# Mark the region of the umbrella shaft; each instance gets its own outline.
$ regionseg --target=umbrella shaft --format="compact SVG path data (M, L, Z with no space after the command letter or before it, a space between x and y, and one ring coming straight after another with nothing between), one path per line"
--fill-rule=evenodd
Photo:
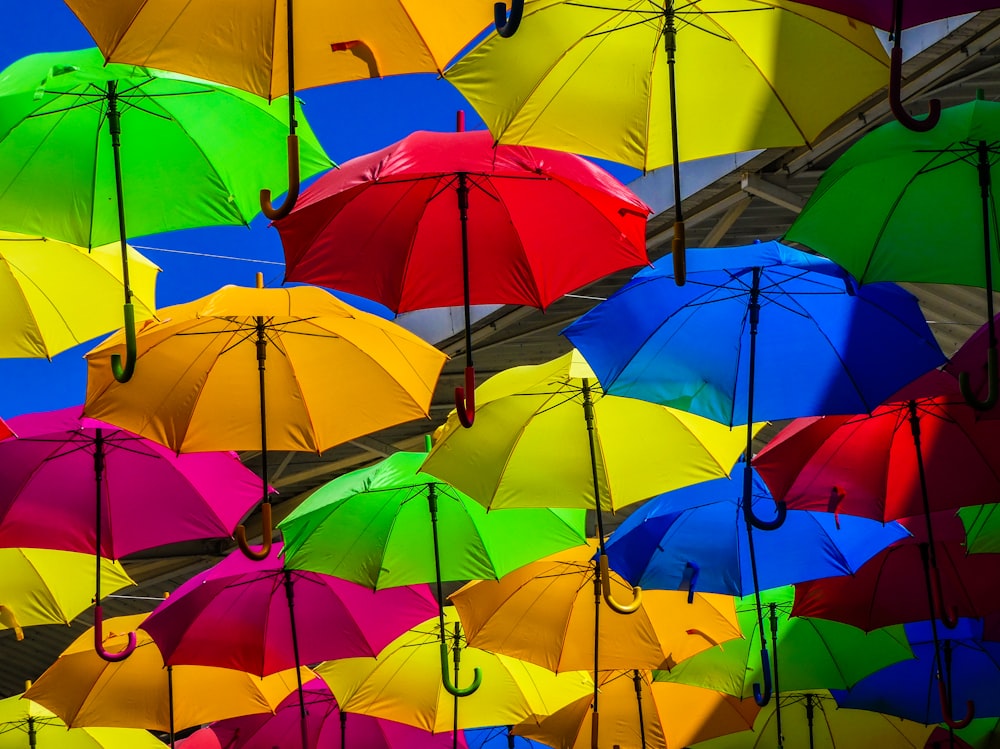
M680 165L677 109L676 100L675 56L677 48L676 41L676 31L674 23L675 13L672 0L667 0L664 7L664 48L667 55L669 100L670 110L672 157L672 173L673 179L675 223L681 224L684 220L681 205Z
M283 576L290 621L290 630L293 654L295 665L300 715L300 729L302 749L308 749L307 714L301 671L301 666L296 625L294 613L294 601L293 582L290 569L283 569Z
M108 110L107 114L109 131L111 136L114 166L119 234L121 253L125 304L130 304L132 296L129 276L127 246L127 237L123 190L123 180L120 153L120 113L118 109L117 81L109 81L107 85L107 94Z
M466 346L466 367L473 367L471 327L471 298L468 237L468 220L469 196L468 175L464 173L458 173L458 181L457 196L460 222L463 276L463 304Z
M977 166L978 170L981 196L985 272L984 276L986 291L987 313L989 344L990 348L996 348L997 343L994 320L993 286L992 273L992 255L990 225L992 178L988 144L984 141L979 141L977 146L978 160Z
M171 749L175 748L175 726L174 703L172 666L167 665L168 699L169 731L169 742Z
M293 0L286 0L287 53L287 76L289 119L289 135L294 137L296 130L296 97L294 63Z

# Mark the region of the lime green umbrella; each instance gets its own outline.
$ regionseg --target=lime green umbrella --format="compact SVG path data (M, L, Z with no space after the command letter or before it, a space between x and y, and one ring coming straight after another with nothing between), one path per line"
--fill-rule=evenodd
M914 657L902 626L888 627L869 632L838 622L812 618L790 616L794 595L793 585L761 591L761 599L771 623L772 649L776 662L780 651L780 683L785 690L848 689L864 677L893 663ZM762 678L760 662L754 643L758 640L756 609L753 595L737 599L737 615L744 639L731 641L702 652L673 666L670 671L656 671L654 680L684 683L711 689L742 698L753 697L753 683L760 683Z
M126 215L131 235L144 235L179 229L228 224L245 225L258 213L261 186L288 183L283 150L277 146L285 140L288 114L282 103L186 76L130 65L106 64L98 48L75 51L35 54L16 61L0 74L0 229L49 237L87 248L118 241L122 252L126 331L132 343L124 369L119 359L115 376L127 381L134 363L134 321L126 249ZM302 175L309 176L332 165L307 125L300 122Z
M964 525L966 534L966 549L968 553L1000 553L1000 504L993 503L989 504L970 506L959 508L957 515Z
M327 574L367 585L374 589L431 582L437 583L442 655L442 678L446 689L457 697L472 693L480 683L478 672L470 688L460 689L450 683L443 619L443 581L498 579L506 573L555 552L585 543L585 509L525 508L488 512L483 506L451 486L420 470L425 453L397 452L374 466L349 473L323 485L279 525L285 541L284 551L287 567Z

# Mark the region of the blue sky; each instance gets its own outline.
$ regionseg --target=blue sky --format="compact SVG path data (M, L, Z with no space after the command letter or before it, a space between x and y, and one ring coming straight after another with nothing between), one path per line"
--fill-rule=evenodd
M425 74L346 83L299 92L306 116L331 158L337 163L383 147L416 130L453 130L457 109L466 109L467 129L483 128L482 122L449 83L433 75ZM277 232L259 215L248 229L240 227L218 227L129 239L133 245L175 250L193 254L179 254L143 249L144 254L163 268L158 285L158 305L162 307L196 299L228 283L251 285L256 271L262 271L268 285L278 285L283 277L282 252ZM57 355L53 360L0 360L0 416L5 417L83 403L86 371L83 355L96 341ZM0 69L28 54L93 47L90 36L61 0L33 0L16 4L0 26ZM204 255L222 255L250 259L253 263L209 258ZM620 179L629 179L635 170L611 167Z

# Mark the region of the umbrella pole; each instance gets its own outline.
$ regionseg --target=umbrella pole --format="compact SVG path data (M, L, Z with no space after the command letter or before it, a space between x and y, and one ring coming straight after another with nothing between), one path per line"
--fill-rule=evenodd
M664 7L664 30L663 35L669 75L669 96L670 108L673 186L675 199L674 206L675 220L672 247L674 278L676 286L683 286L686 281L686 235L684 219L681 204L682 200L680 178L679 137L677 131L676 91L675 75L676 37L674 0L666 0Z
M633 669L633 681L636 694L639 720L639 724L641 744L641 749L646 749L647 745L645 731L641 692L641 688L642 680L638 669Z
M806 694L806 714L808 730L809 745L809 749L814 749L814 710L815 706L813 702L814 695L810 694Z
M286 568L282 570L284 586L289 610L291 639L295 664L300 717L300 732L302 749L308 749L307 713L301 671L301 664L299 652L297 632L294 613L294 601L293 582L290 570Z
M778 749L783 749L783 734L781 721L780 700L779 664L778 655L778 641L777 637L778 629L778 623L776 609L777 604L773 602L768 604L771 636L771 647L773 662L773 694L775 701L775 708L776 724L778 739Z
M273 527L271 514L267 441L265 382L267 343L266 327L264 317L258 315L255 319L256 333L256 353L258 366L260 422L261 426L262 495L263 501L261 505L262 529L262 546L259 552L252 550L248 544L245 525L241 524L237 526L234 536L241 551L246 557L254 561L261 561L267 558L272 546ZM256 288L263 289L263 274L258 272L256 278Z
M175 747L175 723L174 704L173 683L172 666L168 664L166 668L167 674L168 696L169 732L169 744L172 749Z
M124 328L126 343L126 361L123 367L120 354L112 354L111 361L113 375L118 382L125 383L133 376L137 352L134 310L129 275L127 239L123 191L123 180L120 153L120 140L121 128L118 102L117 81L107 81L107 95L108 109L107 114L109 131L111 136L114 165L119 233L124 293Z
M296 133L296 98L294 65L293 0L286 0L287 58L287 75L289 122L289 133L287 139L288 177L288 189L285 203L276 209L271 203L271 191L263 188L260 193L260 207L266 217L273 221L283 218L290 213L298 198L300 183L299 154L298 139Z
M475 412L475 371L473 362L470 277L468 243L468 219L469 197L468 174L458 172L458 185L456 193L458 201L461 235L463 278L463 304L465 331L466 364L464 376L464 387L455 388L455 403L458 416L463 427L470 428L474 422Z
M347 713L341 709L339 713L341 746L340 749L346 749L347 747L346 739L347 717Z

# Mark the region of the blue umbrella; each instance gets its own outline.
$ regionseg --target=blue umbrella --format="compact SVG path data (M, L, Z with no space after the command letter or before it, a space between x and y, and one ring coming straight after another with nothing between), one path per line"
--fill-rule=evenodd
M511 734L509 730L513 727L489 727L491 728L466 729L463 734L469 749L545 749L545 745L529 739Z
M938 679L935 649L930 624L925 622L903 625L916 659L899 662L868 676L857 683L848 691L836 690L832 692L839 706L882 712L928 724L944 722L953 715L949 697L953 695L968 699L974 695L977 714L984 717L1000 717L1000 643L982 641L982 620L961 618L958 628L940 641L943 654L943 679Z
M607 392L666 404L729 424L815 415L868 412L906 384L946 361L913 296L898 286L882 282L861 287L837 264L772 241L736 248L695 250L688 254L686 286L676 287L671 271L662 260L635 275L622 289L563 331L591 365ZM752 529L774 530L784 522L787 508L779 502L775 519L764 521L752 511L752 474L746 464L743 477L743 512L747 530L747 547L755 593L760 590ZM762 707L770 700L771 676L760 603L757 595L764 689L755 688L755 699ZM752 455L752 435L748 426L746 455Z
M633 584L645 588L707 592L744 596L754 593L747 543L742 533L742 485L724 477L663 494L640 506L611 536L606 547L611 568ZM759 587L767 589L821 578L851 574L874 555L896 541L911 535L902 525L846 515L838 518L831 513L796 510L788 511L784 525L757 538ZM756 471L752 469L753 503L773 503L770 493Z

